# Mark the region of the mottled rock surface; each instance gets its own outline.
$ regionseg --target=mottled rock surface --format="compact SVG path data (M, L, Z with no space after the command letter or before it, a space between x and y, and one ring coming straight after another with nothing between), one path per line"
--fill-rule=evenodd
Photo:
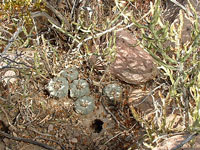
M28 144L24 144L24 146L19 150L45 150L45 149L39 146L35 145Z
M200 145L199 142L200 138L199 134L198 136L193 136L193 138L192 138L194 142L193 141L191 146L189 142L187 142L183 145L182 145L181 149L180 147L178 148L176 148L185 141L186 141L187 138L191 136L191 134L186 134L182 135L177 135L170 137L166 137L160 145L152 149L155 150L170 150L174 149L187 150L198 150L200 149Z
M148 90L143 91L142 89L134 89L134 90L130 92L129 96L128 101L130 108L133 107L135 108L133 109L137 109L137 110L143 119L143 120L147 121L149 120L153 120L151 119L155 116L154 113L154 109L153 100L151 96L148 96L148 95L150 91Z
M156 66L153 61L153 58L137 44L138 42L136 38L133 34L126 30L121 31L117 32L116 43L116 56L115 61L111 64L110 69L111 74L115 76L125 82L131 84L138 84L146 82L152 79L156 76L157 72L157 70Z

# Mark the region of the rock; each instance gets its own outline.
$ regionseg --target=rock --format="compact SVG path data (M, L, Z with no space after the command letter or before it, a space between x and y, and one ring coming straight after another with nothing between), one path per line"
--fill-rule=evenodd
M74 144L78 142L77 138L73 138L70 140L72 144L73 142Z
M151 119L155 116L154 113L155 112L154 109L153 101L150 95L149 97L148 94L151 91L147 90L143 91L142 89L134 89L134 90L130 92L128 100L129 106L131 110L131 106L132 107L138 111L141 116L138 117L140 117L144 120L146 121L151 120L153 120ZM137 118L136 116L133 117Z
M198 148L200 148L200 135L197 135L194 141L195 141L193 147L197 149Z
M182 116L178 110L170 109L173 107L169 106L164 107L163 105L163 101L159 98L154 98L158 96L155 93L152 98L151 93L151 89L144 89L146 90L140 89L135 89L135 88L130 91L129 95L128 100L129 107L134 118L143 125L143 121L150 126L159 130L164 129L165 129L172 132L173 131L184 131L186 128L184 121ZM189 121L190 125L191 125L193 121L190 117ZM165 108L165 111L162 110ZM165 126L162 125L164 124Z
M138 42L136 38L133 34L126 30L122 30L124 31L117 32L116 43L116 57L113 63L111 64L110 69L111 74L115 76L125 82L131 84L138 84L146 82L154 78L157 74L157 70L156 66L153 61L153 58L137 44Z
M178 113L174 114L170 113L172 114L167 114L166 118L166 122L165 129L171 130L171 131L175 130L178 131L184 131L185 127L185 125L184 125L182 116L179 114ZM157 123L160 129L161 127L162 129L163 124L163 120L162 122L163 118L162 117L158 117L158 119ZM168 110L167 110L168 112L170 111Z
M0 141L0 150L4 150L5 149L5 145L3 141Z
M177 149L176 147L184 141L190 136L188 135L176 135L165 139L160 145L152 149L155 150L171 150L176 148ZM193 148L188 144L190 143L188 143L184 144L181 148L183 150L188 150Z
M174 22L174 20L178 17L179 13L179 11L182 9L183 10L180 6L171 1L162 0L161 3L162 1L162 5L166 5L163 7L165 8L163 13L163 17L167 22L168 20L170 24ZM192 6L197 12L198 14L200 11L200 2L197 0L190 0L190 2ZM175 0L184 7L187 7L185 8L189 7L188 1L186 0Z
M54 126L51 124L48 126L48 132L54 131L53 130Z
M2 76L3 80L6 84L11 83L13 83L17 81L16 76L17 76L15 72L11 70L7 70L9 71L6 71L4 75Z
M19 149L22 150L47 150L41 147L36 145L28 144L25 143L23 147Z

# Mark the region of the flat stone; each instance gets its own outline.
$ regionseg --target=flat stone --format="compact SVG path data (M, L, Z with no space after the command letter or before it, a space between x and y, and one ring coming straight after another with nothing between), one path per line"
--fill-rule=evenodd
M72 138L70 141L73 143L77 143L78 141L78 139L76 138Z
M7 85L9 83L7 82L13 83L18 80L13 76L16 76L16 73L14 71L10 70L9 70L7 71L6 71L2 78L5 78L3 79Z
M25 143L23 147L19 149L22 150L47 150L41 147L36 145L28 144Z
M113 63L111 64L110 69L110 73L121 80L127 83L132 84L139 84L144 83L154 78L157 74L157 68L152 57L144 50L138 45L138 43L137 39L132 33L127 30L125 30L117 32L116 37L116 57Z
M2 140L1 142L0 140L0 149L3 150L5 149L5 145Z
M149 97L148 95L150 91L150 90L135 89L133 90L129 93L128 103L129 103L130 110L132 106L134 108L139 112L138 114L142 115L139 117L143 118L143 120L147 121L152 120L152 119L155 115L154 116L154 111L155 113L154 108L153 100L150 95Z
M176 149L174 148L178 149L176 147L184 141L190 136L186 134L184 135L177 135L167 138L158 146L152 149L155 150L167 150ZM196 148L194 147L192 148L189 143L184 144L181 148L183 150L196 149L196 150L200 148Z
M54 126L51 124L48 126L48 132L54 131L53 130Z

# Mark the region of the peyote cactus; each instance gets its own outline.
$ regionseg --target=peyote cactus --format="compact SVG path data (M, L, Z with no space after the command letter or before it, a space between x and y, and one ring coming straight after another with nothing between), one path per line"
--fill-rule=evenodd
M49 90L50 95L58 98L62 98L66 96L68 93L69 85L67 80L63 77L56 77L52 79L51 79L47 87L48 92Z
M75 111L80 114L85 115L86 115L93 111L95 107L94 101L93 97L89 96L85 96L80 98L75 102Z
M63 70L58 74L62 77L67 78L69 82L73 82L72 81L77 79L79 74L79 73L76 67L72 67L68 68L65 70Z
M79 80L75 80L71 83L70 88L70 96L73 98L79 98L90 94L89 84L88 84L86 80L81 79Z
M110 84L106 86L103 90L104 94L111 100L119 100L121 98L122 94L122 89L119 85L115 84Z

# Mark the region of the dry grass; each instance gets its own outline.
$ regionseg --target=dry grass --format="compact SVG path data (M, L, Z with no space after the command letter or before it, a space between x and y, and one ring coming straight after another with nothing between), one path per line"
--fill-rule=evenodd
M160 74L151 86L155 89L150 94L154 101L154 119L146 121L142 117L134 108L131 111L136 120L141 124L146 131L143 144L148 147L152 147L162 141L162 135L170 135L174 133L184 132L188 131L192 133L199 132L199 128L200 114L199 116L200 102L200 60L199 37L200 33L198 20L199 16L191 4L186 13L182 11L176 23L170 24L165 21L161 16L162 11L158 0L154 3L145 3L138 8L139 2L132 0L125 1L121 0L113 1L99 1L95 0L90 3L87 1L77 4L67 1L67 4L59 3L56 9L51 6L56 5L53 1L50 3L45 0L41 2L33 3L26 0L13 2L8 1L1 4L0 12L1 14L0 43L1 49L0 60L1 92L1 104L4 109L9 115L7 118L9 125L13 126L13 131L17 130L15 126L18 128L23 129L32 124L38 125L38 122L42 123L50 121L50 115L53 111L60 118L54 122L59 124L63 122L63 118L67 116L67 119L74 118L73 108L71 103L66 105L60 104L47 103L52 99L46 94L45 87L49 80L60 72L66 66L77 66L81 73L81 78L88 78L88 80L100 80L101 82L96 82L95 89L101 89L102 85L114 80L107 76L105 69L101 73L102 77L97 77L101 72L96 73L89 64L90 55L94 55L105 64L108 65L112 62L115 56L115 31L127 28L133 30L137 29L138 37L143 47L155 60L159 66ZM183 28L186 17L191 24L191 33L189 33L190 40L182 44ZM5 77L4 73L9 70L15 71L15 75ZM180 129L172 126L179 116ZM9 82L5 83L5 78L16 79L14 83ZM168 118L172 113L175 117L172 119ZM68 109L67 112L62 109Z

